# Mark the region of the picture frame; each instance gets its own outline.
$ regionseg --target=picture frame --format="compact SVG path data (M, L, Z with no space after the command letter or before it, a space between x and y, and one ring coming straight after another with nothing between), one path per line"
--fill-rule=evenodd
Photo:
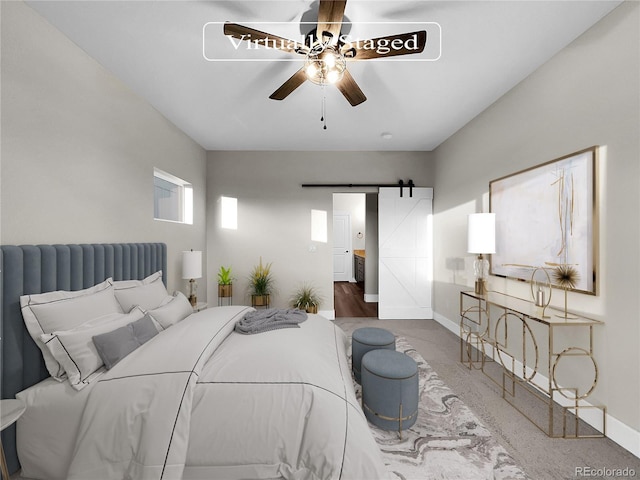
M559 266L570 266L577 274L575 284L571 290L593 295L597 294L597 264L598 230L597 191L598 145L588 148L491 181L489 185L489 195L490 211L496 214L496 253L491 256L490 271L492 275L529 281L535 268L543 268L547 270L553 283L555 269Z

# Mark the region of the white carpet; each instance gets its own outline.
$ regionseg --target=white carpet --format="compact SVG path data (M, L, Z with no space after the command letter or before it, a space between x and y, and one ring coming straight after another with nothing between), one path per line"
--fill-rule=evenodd
M403 431L401 440L396 431L385 431L369 424L374 436L381 450L386 464L394 478L406 480L456 479L465 480L494 479L499 480L530 479L502 446L493 439L490 433L470 410L443 382L426 362L420 354L415 351L403 337L396 337L396 350L403 352L413 358L418 363L420 398L418 419L411 428ZM356 391L360 400L360 386L356 383Z

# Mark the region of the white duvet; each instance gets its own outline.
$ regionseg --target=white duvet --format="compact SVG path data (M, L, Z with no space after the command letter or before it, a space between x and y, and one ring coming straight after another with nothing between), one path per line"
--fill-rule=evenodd
M297 328L283 329L252 335L239 335L233 331L234 323L248 311L247 307L230 306L210 309L194 314L160 334L127 357L97 381L89 394L80 425L68 479L230 479L239 478L334 479L367 479L386 478L388 474L355 396L346 355L346 338L341 330L323 317L312 315Z

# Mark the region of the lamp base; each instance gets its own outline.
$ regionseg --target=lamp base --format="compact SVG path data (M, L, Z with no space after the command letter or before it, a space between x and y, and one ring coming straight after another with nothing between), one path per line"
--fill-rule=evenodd
M188 298L190 303L194 308L197 304L197 295L196 297L197 285L195 279L190 279L189 282L189 296Z
M487 288L485 279L476 279L475 284L475 293L479 295L485 295L487 292Z

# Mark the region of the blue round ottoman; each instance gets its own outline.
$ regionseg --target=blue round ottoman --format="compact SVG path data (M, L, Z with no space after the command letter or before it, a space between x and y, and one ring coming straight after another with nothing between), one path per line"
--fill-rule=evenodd
M365 415L371 423L384 430L398 430L401 437L401 431L409 428L416 422L418 413L419 393L418 368L416 362L410 357L403 353L389 350L372 350L364 355L362 362L362 402Z
M380 328L367 327L356 329L352 335L352 369L356 382L361 383L361 362L364 355L368 352L375 349L384 349L395 350L395 336L390 331Z

